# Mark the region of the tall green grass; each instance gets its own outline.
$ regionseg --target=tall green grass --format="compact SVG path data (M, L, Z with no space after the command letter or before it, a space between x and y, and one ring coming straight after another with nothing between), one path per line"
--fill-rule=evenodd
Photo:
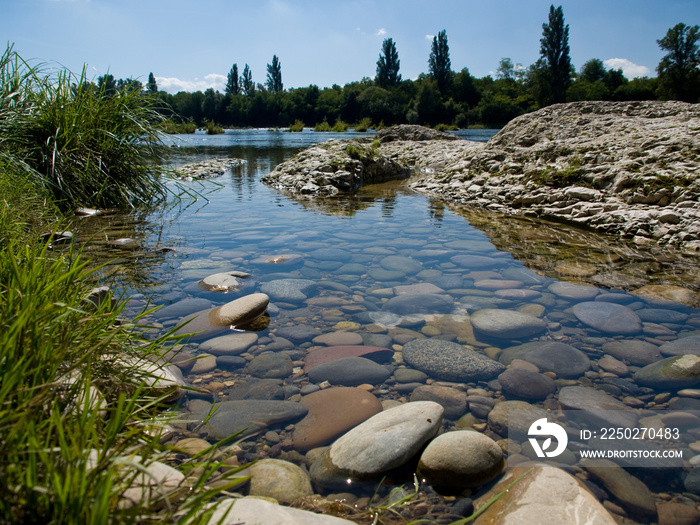
M232 476L235 470L219 476L217 462L202 456L177 465L188 477L182 486L167 496L158 493L134 506L125 505L123 494L154 461L172 463L174 454L159 442L172 392L151 388L154 372L138 363L157 361L173 342L169 333L152 341L137 320L123 319L124 305L105 301L95 304L85 299L95 280L86 260L75 249L53 250L38 234L67 226L62 212L76 206L141 206L161 199L166 193L157 168L148 158L157 135L152 125L157 121L142 93L128 89L111 96L71 73L44 74L41 67L30 67L9 47L0 60L0 523L172 523L177 513L193 524L206 519L205 505L223 488L206 488L209 478Z
M152 107L154 99L137 89L126 88L114 93L98 88L86 78L85 71L78 77L65 70L54 73L44 65L29 65L9 46L0 57L0 157L39 188L50 192L55 202L64 210L80 206L103 207L134 207L153 203L165 197L166 190L160 175L160 168L151 160L155 155L159 135L154 125L163 119Z
M12 238L0 250L0 444L0 523L169 523L177 512L188 516L192 524L205 519L204 506L226 486L209 489L204 484L215 476L224 481L237 473L218 474L219 464L207 457L195 458L178 470L201 473L189 479L170 496L158 493L134 506L124 506L123 493L153 461L170 462L173 456L160 442L160 431L169 420L164 416L172 391L151 388L152 372L136 364L159 360L171 335L167 334L155 341L143 336L143 326L122 319L123 305L113 306L109 300L95 305L84 299L93 282L80 255L69 250L56 255L44 245ZM0 229L13 219L0 211Z

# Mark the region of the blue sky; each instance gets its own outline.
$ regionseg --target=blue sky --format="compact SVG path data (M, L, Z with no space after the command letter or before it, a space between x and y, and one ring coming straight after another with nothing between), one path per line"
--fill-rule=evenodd
M267 65L275 53L280 59L285 88L313 85L324 87L374 77L382 40L391 37L396 42L403 78L413 78L426 71L432 36L446 29L452 66L457 72L466 66L476 78L495 73L501 58L506 57L526 67L538 60L542 25L547 19L551 0L244 0L0 0L0 35L26 59L59 64L79 74L86 63L90 78L109 72L118 78L138 78L145 82L150 71L156 76L160 88L174 93L180 90L224 89L225 77L235 62L241 71L249 63L255 82L265 83ZM553 5L562 5L566 22L570 27L571 58L577 70L590 58L598 58L615 67L622 67L627 77L656 75L655 69L663 54L656 43L674 24L700 25L700 0L563 0Z

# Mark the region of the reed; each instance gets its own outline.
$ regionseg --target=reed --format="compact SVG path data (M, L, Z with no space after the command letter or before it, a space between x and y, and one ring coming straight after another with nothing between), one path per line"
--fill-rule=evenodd
M84 70L79 77L63 69L55 73L43 64L29 65L9 46L0 58L0 157L5 165L21 173L41 191L48 191L58 206L65 210L81 206L102 207L134 207L152 204L166 197L166 189L161 177L161 170L152 159L157 157L158 132L155 125L163 119L153 108L154 99L140 90L127 88L113 93L99 88L87 80Z

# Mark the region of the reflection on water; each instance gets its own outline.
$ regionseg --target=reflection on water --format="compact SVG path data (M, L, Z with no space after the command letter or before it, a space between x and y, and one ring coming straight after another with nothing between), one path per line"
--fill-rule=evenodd
M143 293L163 308L150 319L156 325L171 327L188 314L223 304L254 291L267 291L272 297L269 322L254 328L258 339L241 354L249 361L263 352L284 349L296 365L302 364L316 336L344 331L358 333L363 344L397 350L389 371L407 368L401 357L401 347L412 340L424 338L457 342L508 364L521 349L513 349L540 338L573 346L590 364L572 376L565 370L547 369L561 388L577 384L597 388L625 400L626 406L668 408L669 396L656 397L656 390L634 385L634 374L643 364L625 358L611 343L650 345L656 354L668 342L696 334L700 326L700 313L693 307L698 279L697 264L675 254L646 250L631 244L554 224L460 207L414 193L401 181L366 187L349 197L314 200L285 196L259 183L260 177L299 150L326 134L297 134L257 130L221 136L178 137L171 162L176 165L217 156L241 157L247 162L218 179L195 186L199 199L186 198L153 214L113 215L81 219L77 226L81 238L93 237L85 250L99 260L112 260L101 275L113 279L130 294ZM482 309L517 311L541 320L535 333L513 331L510 337L470 325L468 316ZM587 319L574 305L595 302L622 305L640 319L639 331ZM250 273L243 289L226 293L207 291L198 282L210 275L235 270ZM250 379L247 369L229 369L217 361L205 376L190 373L188 379L202 388L206 383ZM374 387L373 393L385 402L410 400L412 390L394 378ZM451 386L460 391L476 390L489 397L503 396L499 384L488 378ZM297 372L274 378L285 387L284 397L298 400L300 389L309 382ZM671 303L630 293L650 284L662 286L651 291L662 298L668 292L687 304ZM132 238L137 242L126 251L109 243L119 237ZM246 450L249 458L263 453L254 439ZM199 340L185 347L193 355L201 354ZM215 399L226 400L230 390L212 390ZM572 281L585 287L563 286L562 281ZM145 296L133 302L134 309L144 304ZM287 430L277 428L280 439L285 440ZM453 430L457 416L446 425ZM675 286L688 290L684 296Z

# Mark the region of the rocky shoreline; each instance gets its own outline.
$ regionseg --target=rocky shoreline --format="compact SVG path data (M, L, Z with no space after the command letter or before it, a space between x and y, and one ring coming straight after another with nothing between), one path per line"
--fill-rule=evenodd
M501 212L519 214L567 223L580 227L632 239L641 244L657 243L693 252L700 249L700 181L700 106L678 102L579 102L551 106L513 120L487 143L470 142L457 139L452 135L416 126L400 126L379 131L375 139L333 140L307 149L276 168L262 181L283 191L310 196L332 196L357 189L361 185L385 180L410 177L410 188L454 202Z

